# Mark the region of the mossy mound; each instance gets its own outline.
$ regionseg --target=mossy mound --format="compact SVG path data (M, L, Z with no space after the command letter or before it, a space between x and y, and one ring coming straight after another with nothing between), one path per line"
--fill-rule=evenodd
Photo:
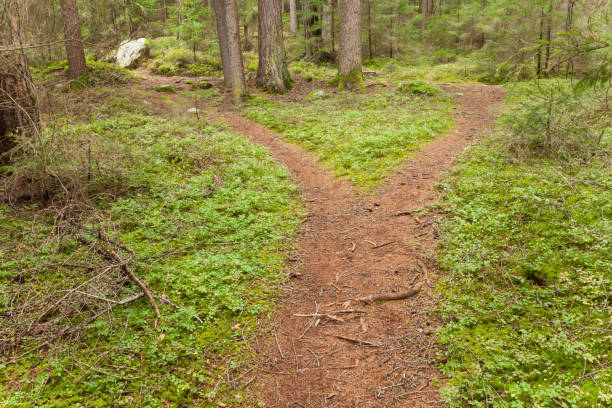
M424 81L419 80L402 81L397 87L397 92L404 94L411 94L429 96L434 96L438 95L442 92L440 89L433 86Z
M176 91L172 86L168 85L159 85L155 87L154 90L158 92L171 93L175 94L176 92Z

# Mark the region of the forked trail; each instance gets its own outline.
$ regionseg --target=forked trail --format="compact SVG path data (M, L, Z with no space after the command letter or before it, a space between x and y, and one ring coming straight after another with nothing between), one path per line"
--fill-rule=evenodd
M278 311L268 330L263 330L254 347L261 361L255 387L266 407L430 407L443 404L435 384L444 382L434 363L436 319L430 314L434 305L431 279L435 266L430 260L435 241L435 215L416 217L406 213L436 202L435 185L477 133L487 132L493 125L505 94L500 87L467 84L449 86L446 90L456 95L455 127L448 135L426 145L399 169L375 196L357 195L348 182L337 179L309 153L294 145L284 142L280 136L234 112L224 111L216 115L236 131L267 147L275 158L289 169L302 191L309 213L298 241L296 256L291 259L293 275L278 303ZM365 304L347 300L369 295L404 291L416 285L422 285L419 295L407 299Z
M435 265L431 258L436 241L436 214L416 217L409 212L437 202L435 187L476 134L492 129L504 98L504 88L474 84L457 84L444 88L456 99L455 124L449 134L425 145L388 180L376 195L358 194L347 181L339 180L310 153L295 145L283 141L281 136L247 119L226 104L206 113L211 119L224 122L237 132L268 148L275 159L287 167L300 188L308 210L291 264L292 276L278 301L277 312L272 321L264 321L253 347L259 358L258 372L251 385L266 408L431 407L443 405L437 388L445 381L435 365L436 350L435 333L438 323L432 313L435 303L433 290ZM349 300L370 295L400 293L416 286L422 287L417 295L406 299L364 304ZM143 72L146 88L170 81L167 77L153 76ZM150 100L159 109L168 110L168 105L158 98ZM185 78L170 78L180 84ZM184 112L186 106L174 106Z

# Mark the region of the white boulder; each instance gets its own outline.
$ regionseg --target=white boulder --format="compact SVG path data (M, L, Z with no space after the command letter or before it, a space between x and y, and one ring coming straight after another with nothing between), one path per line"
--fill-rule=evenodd
M143 59L147 57L149 53L149 47L145 38L141 38L136 40L126 40L121 43L117 51L115 58L118 65L123 68L132 68L137 66L141 61Z

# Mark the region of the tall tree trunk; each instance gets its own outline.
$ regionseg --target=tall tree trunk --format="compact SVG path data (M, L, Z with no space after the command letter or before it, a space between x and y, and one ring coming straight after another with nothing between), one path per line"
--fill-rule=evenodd
M542 67L542 52L541 48L542 42L544 38L544 26L545 12L543 7L541 10L540 22L539 39L540 47L538 48L537 55L536 71L536 75L539 79L541 77Z
M331 38L332 52L335 53L335 44L336 40L335 31L335 20L334 5L334 1L336 0L330 0L331 8Z
M429 0L420 0L420 11L422 16L421 19L420 25L421 35L423 35L423 33L427 27L427 23L429 15Z
M297 33L298 28L297 7L297 0L289 0L290 10L290 31L293 33Z
M177 28L176 39L179 40L180 38L180 31L179 29L181 25L182 20L181 11L183 0L178 0L177 3Z
M286 56L283 39L282 18L280 4L280 0L258 0L259 32L259 63L256 80L257 86L266 90L279 93L285 93L291 86L291 81L287 67Z
M340 14L340 34L338 74L340 87L348 86L351 87L362 82L362 15L361 0L339 0Z
M310 6L308 1L304 0L302 3L302 18L303 36L306 40L306 59L310 58L315 54L315 50L312 28L312 18Z
M60 0L60 4L63 20L65 45L68 62L68 78L73 79L88 72L86 64L82 38L80 20L78 12L76 0Z
M246 51L251 51L253 47L253 45L251 42L249 32L249 27L246 21L243 25L243 34L244 38L243 49Z
M0 54L0 164L10 162L7 154L14 145L14 141L10 135L14 133L18 134L30 127L38 127L39 119L35 94L25 53L18 48L23 45L21 28L18 16L20 8L18 4L12 4L11 0L7 0L5 12L0 15L0 47L5 48L15 47L16 50Z
M162 22L165 24L167 20L168 17L168 13L167 4L166 0L163 0L162 3Z
M227 29L226 16L224 0L213 0L213 7L215 11L215 18L222 65L224 81L226 87L232 87L232 80L230 66L230 60Z
M549 6L548 14L547 19L546 44L545 67L545 76L548 77L550 64L551 48L552 32L553 20L554 4L553 0L551 0Z
M246 90L246 86L243 67L243 62L240 39L239 17L238 12L237 0L225 0L225 15L227 31L227 42L229 53L229 59L232 82L232 100L235 104L239 103Z
M566 5L566 12L565 31L569 33L573 28L574 12L575 0L566 0L567 4ZM566 69L566 77L572 73L573 69L573 59L570 57L567 62ZM568 37L568 44L571 48L573 44L571 33Z
M368 17L367 21L368 27L368 44L369 58L371 59L373 55L372 50L372 41L371 20L372 16L371 7L371 2L372 1L368 0L367 5Z
M333 4L333 0L326 0L326 2L322 8L322 38L323 42L327 45L327 44L331 39L332 34L331 33L333 29L332 22Z

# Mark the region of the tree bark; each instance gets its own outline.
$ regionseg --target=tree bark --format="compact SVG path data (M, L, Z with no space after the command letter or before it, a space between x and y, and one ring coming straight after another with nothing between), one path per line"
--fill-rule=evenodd
M573 27L574 14L574 10L575 0L566 0L567 4L566 5L566 10L565 31L568 33L572 31ZM573 59L570 57L567 62L566 69L566 78L573 70ZM573 44L572 36L570 34L568 37L568 44L571 48Z
M293 33L297 33L298 28L297 7L297 0L289 0L290 10L290 31Z
M323 5L322 10L322 39L324 43L330 42L332 35L331 33L333 29L332 22L333 4L333 0L327 0L327 3Z
M82 38L80 20L78 12L76 0L60 0L60 4L63 20L65 45L68 62L68 78L73 79L88 72L86 64Z
M230 66L230 59L228 43L228 39L226 17L224 0L213 0L213 7L215 11L215 18L218 36L223 73L224 82L226 87L232 87L232 80Z
M536 70L536 74L537 78L541 78L542 66L542 55L541 44L544 38L544 24L545 12L543 7L541 10L540 22L539 39L540 47L538 48L537 57Z
M225 0L225 14L227 33L227 41L230 67L232 82L232 101L236 104L240 103L241 99L245 92L246 88L243 66L243 61L241 48L240 35L239 18L238 13L237 0Z
M367 20L368 28L367 26L368 36L368 44L369 58L371 59L373 55L372 50L372 38L371 21L372 17L371 6L371 1L368 1L367 4L368 17Z
M39 118L34 89L26 56L23 50L17 50L0 54L0 164L8 163L10 159L7 153L13 148L15 144L11 134L18 134L29 128L38 126ZM18 48L23 44L21 26L17 17L19 8L19 4L11 4L10 0L5 5L5 11L0 17L0 48L12 47Z
M162 22L165 24L167 20L168 16L167 4L166 0L163 0L162 3Z
M545 76L548 77L550 64L551 48L552 33L553 19L554 4L553 0L551 0L550 3L548 12L547 25L546 39L547 43L546 45L545 66Z
M291 81L287 67L286 56L283 39L282 20L280 0L258 0L259 32L259 63L256 80L257 86L266 90L279 93L284 93L291 87Z
M347 86L352 86L362 81L362 15L361 0L339 0L340 12L340 30L339 61L338 74L340 87Z

